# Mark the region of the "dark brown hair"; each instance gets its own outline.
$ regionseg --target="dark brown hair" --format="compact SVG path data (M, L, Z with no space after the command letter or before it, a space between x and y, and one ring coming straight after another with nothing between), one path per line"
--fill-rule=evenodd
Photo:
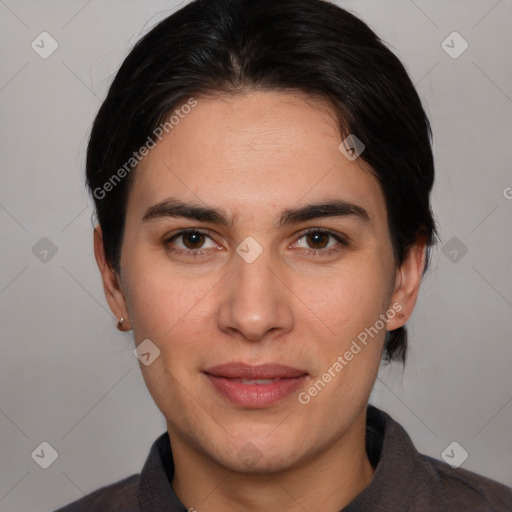
M153 136L158 126L178 107L195 97L211 93L234 94L247 88L298 91L327 100L335 109L342 133L355 135L366 145L361 157L371 168L382 188L386 201L390 233L397 265L402 263L408 250L420 234L426 238L428 264L429 250L436 240L436 228L430 204L434 173L430 125L417 93L402 64L367 25L350 13L325 0L195 0L162 21L140 40L125 59L114 80L94 122L87 152L87 184L95 202L97 217L102 230L106 258L112 269L119 273L127 199L138 162L134 156ZM407 330L403 327L387 333L384 358L388 361L395 359L405 362L407 343Z

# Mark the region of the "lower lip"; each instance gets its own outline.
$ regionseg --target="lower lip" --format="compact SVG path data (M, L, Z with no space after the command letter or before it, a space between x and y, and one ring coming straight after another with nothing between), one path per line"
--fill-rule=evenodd
M260 408L272 405L278 402L292 393L300 387L306 379L307 375L291 378L284 378L268 384L246 384L227 378L214 376L206 373L206 375L218 393L237 405L249 408Z

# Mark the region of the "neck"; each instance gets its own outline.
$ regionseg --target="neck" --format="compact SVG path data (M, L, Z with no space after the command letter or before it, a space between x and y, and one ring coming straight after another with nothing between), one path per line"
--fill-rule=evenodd
M304 460L292 467L272 473L241 473L230 470L184 443L179 437L171 436L175 470L172 485L176 494L189 510L200 512L211 512L221 510L228 512L243 510L249 512L273 511L286 512L304 512L304 510L321 510L325 512L338 512L353 500L370 482L374 472L366 454L365 439L366 411L363 411L349 431L321 452Z

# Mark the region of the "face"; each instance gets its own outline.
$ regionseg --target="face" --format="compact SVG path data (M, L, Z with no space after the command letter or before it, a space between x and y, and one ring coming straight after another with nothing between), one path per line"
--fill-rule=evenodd
M110 306L118 317L124 316L133 329L136 345L148 338L161 352L150 365L140 365L150 393L166 419L171 439L230 469L244 472L251 457L259 471L278 471L300 463L348 437L364 411L378 370L386 331L404 324L414 305L422 263L419 251L398 270L393 258L384 197L377 180L359 158L351 162L338 148L342 139L327 105L281 92L249 92L235 96L197 98L197 105L154 147L140 164L129 197L121 256L121 273L114 286L104 261L98 232L96 250Z

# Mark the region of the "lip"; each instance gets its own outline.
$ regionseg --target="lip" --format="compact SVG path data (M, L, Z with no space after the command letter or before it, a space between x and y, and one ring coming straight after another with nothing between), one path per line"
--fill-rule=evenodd
M250 365L240 362L232 362L215 366L205 370L205 373L218 377L246 379L262 379L289 378L298 377L307 374L306 371L288 366L272 363L254 365Z
M261 408L270 406L285 398L302 385L308 375L306 371L291 367L273 363L269 364L249 365L238 362L233 362L212 367L203 372L216 391L222 396L237 405L248 408ZM265 383L243 382L244 381L252 381L261 379L271 380Z

